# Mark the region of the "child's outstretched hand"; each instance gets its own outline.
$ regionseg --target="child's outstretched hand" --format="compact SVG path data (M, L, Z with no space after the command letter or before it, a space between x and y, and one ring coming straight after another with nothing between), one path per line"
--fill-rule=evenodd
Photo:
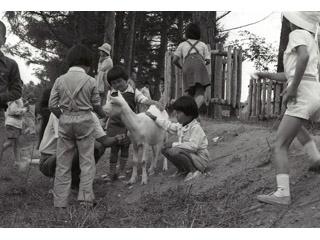
M159 102L155 101L154 102L153 104L161 111L165 110L164 106Z
M125 134L118 134L120 135L116 135L115 137L117 141L118 144L123 145L128 145L130 144L130 140L128 136Z

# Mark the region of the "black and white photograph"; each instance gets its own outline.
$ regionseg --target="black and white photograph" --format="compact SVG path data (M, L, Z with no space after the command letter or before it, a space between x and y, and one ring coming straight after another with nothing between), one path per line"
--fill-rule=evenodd
M318 228L320 224L320 53L320 11L278 10L215 10L214 4L203 11L161 9L107 10L95 6L96 10L31 10L15 11L5 7L0 12L0 229L64 228L135 229L213 229ZM161 233L150 231L147 238L160 237ZM122 239L120 230L116 236Z

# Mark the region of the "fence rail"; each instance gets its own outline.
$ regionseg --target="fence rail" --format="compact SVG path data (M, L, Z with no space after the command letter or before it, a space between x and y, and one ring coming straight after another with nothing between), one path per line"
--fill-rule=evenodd
M247 112L248 110L247 118L250 119L264 120L277 117L285 110L284 106L282 104L282 100L281 93L284 88L284 83L282 83L267 79L250 79L249 90L248 101Z

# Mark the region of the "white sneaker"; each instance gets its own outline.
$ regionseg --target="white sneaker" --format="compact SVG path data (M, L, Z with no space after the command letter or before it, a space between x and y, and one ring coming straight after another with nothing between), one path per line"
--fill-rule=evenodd
M200 176L201 174L201 172L197 170L198 171L193 172L189 172L187 176L185 177L184 181L186 182L196 178Z

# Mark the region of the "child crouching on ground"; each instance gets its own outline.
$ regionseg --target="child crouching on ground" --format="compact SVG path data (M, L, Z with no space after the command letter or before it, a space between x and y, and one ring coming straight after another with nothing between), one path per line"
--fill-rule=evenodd
M83 45L76 45L70 49L67 55L67 61L69 65L69 69L67 73L61 76L56 80L51 92L49 103L49 108L59 119L59 128L58 130L59 136L57 144L57 153L56 168L54 184L54 206L60 208L65 208L68 204L68 198L71 188L71 171L73 158L75 149L78 148L79 162L81 171L78 198L82 206L90 207L94 205L93 181L96 172L94 154L94 122L92 114L93 109L101 118L105 118L105 114L102 110L100 103L100 98L95 79L87 74L92 63L92 54L90 50Z
M23 121L23 116L26 112L28 110L24 107L22 99L21 98L14 101L12 101L8 103L8 107L6 113L5 124L7 136L7 140L4 142L3 146L2 151L0 154L0 159L2 159L2 154L3 156L4 151L10 147L12 147L14 155L15 161L15 165L17 165L19 170L24 170L26 163L21 161L21 142L20 140L22 131Z
M178 142L166 142L162 150L162 154L174 165L177 167L178 171L175 175L186 175L185 181L189 181L199 176L207 168L209 160L209 153L207 149L208 141L204 131L197 120L198 116L198 108L194 99L189 96L182 96L173 103L172 108L175 110L178 123L174 123L164 119L159 119L147 111L146 114L155 121L158 125L166 130L170 133L178 136Z
M107 94L107 102L109 102L111 96L114 96L120 91L122 95L132 110L135 111L137 103L142 103L149 106L151 105L155 105L161 110L163 110L163 106L159 103L155 101L149 99L145 96L138 90L134 88L128 84L128 76L124 69L120 66L115 66L107 73L107 79L112 88ZM109 175L103 175L104 179L108 181L112 180L121 179L125 178L125 168L127 161L129 153L129 149L130 143L123 145L118 144L111 147L110 162L110 168ZM119 134L126 134L127 130L125 126L122 122L120 116L113 116L108 119L108 122L106 128L107 136L113 137ZM117 174L116 167L118 160L118 156L120 150L120 170L119 175Z

